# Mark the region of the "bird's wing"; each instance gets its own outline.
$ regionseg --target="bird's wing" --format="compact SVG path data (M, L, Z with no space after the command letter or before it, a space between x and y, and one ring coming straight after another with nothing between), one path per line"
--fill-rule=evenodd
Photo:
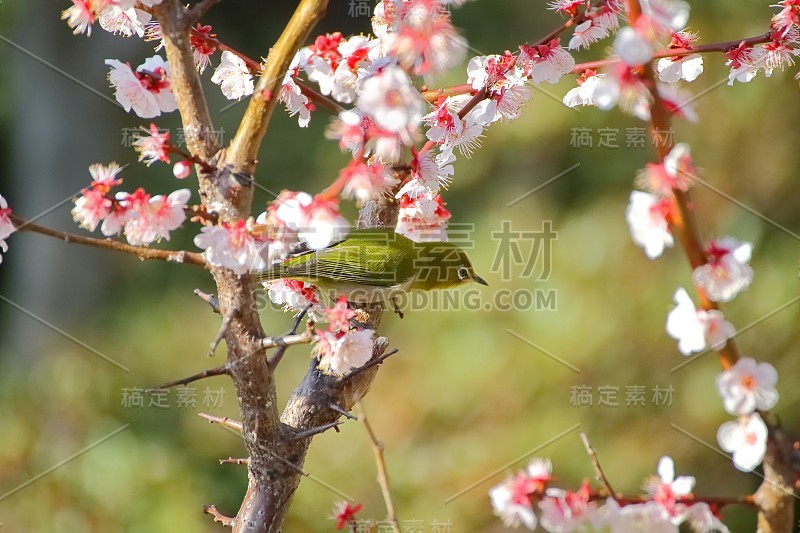
M349 244L345 241L326 249L291 258L258 275L260 282L284 278L296 278L313 283L317 280L352 283L388 287L404 282L408 276L407 271L402 262L403 253L395 247L387 245L372 244L367 248L363 246Z

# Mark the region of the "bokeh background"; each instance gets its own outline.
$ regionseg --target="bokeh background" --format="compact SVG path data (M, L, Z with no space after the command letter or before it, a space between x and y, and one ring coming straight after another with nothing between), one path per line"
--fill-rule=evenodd
M498 290L556 291L555 310L419 310L385 318L382 331L401 352L384 365L363 405L383 442L400 519L421 522L425 531L449 520L452 531L502 531L485 494L505 474L499 473L447 504L450 497L578 424L592 441L616 490L636 494L663 454L674 456L678 473L697 476L697 494L740 495L757 489L759 476L736 471L728 460L673 428L672 423L715 446L717 426L728 419L713 386L720 368L712 353L673 374L669 370L684 360L663 328L675 288L690 284L690 269L677 249L652 262L630 241L624 215L635 172L653 157L650 149L625 149L625 131L642 125L621 113L565 109L559 99L575 83L570 77L537 91L519 121L493 127L474 158L458 160L454 182L445 197L456 224L474 224L472 259L491 287L479 289L488 302ZM4 531L220 531L200 507L213 502L226 514L235 514L246 486L246 469L217 460L245 453L239 437L199 419L197 411L237 417L237 404L228 379L216 378L197 384L196 408L180 406L175 391L166 400L168 408L124 406L126 394L221 363L224 345L212 361L205 355L219 321L191 290L213 290L210 278L195 267L163 264L62 243L36 234L12 235L0 272L0 518ZM126 187L164 193L179 187L167 166L144 167L123 143L123 131L148 122L126 114L97 94L111 96L102 60L115 57L138 65L153 52L148 43L112 37L98 28L91 38L73 36L58 16L68 1L5 2L0 7L0 190L17 213L53 227L78 232L70 218L71 198L90 181L86 168L93 162L121 162ZM798 295L799 221L797 178L800 174L798 86L789 71L728 88L721 55L709 55L704 75L692 84L701 123L676 125L676 138L690 143L705 181L787 229L783 230L702 185L693 192L703 237L733 235L754 243L754 284L724 310L739 329L771 313ZM304 468L312 475L301 482L285 530L331 531L330 508L342 498L324 484L365 504L360 517L382 519L384 513L369 442L361 424L350 422L315 439ZM329 117L321 109L306 130L277 111L260 155L258 182L268 189L320 190L348 160L323 134ZM476 51L495 53L543 35L560 21L540 0L471 1L453 15ZM780 373L778 413L789 431L800 428L797 345L800 304L784 308L738 337L742 353L773 363ZM222 40L254 57L264 55L290 14L294 3L225 0L206 17ZM538 230L546 219L557 233L549 279L520 278L523 265L513 265L510 281L490 270L499 248L492 235L507 220L515 230ZM766 1L695 1L690 25L708 43L764 33L772 12ZM552 458L559 486L575 488L593 472L575 430L535 453ZM205 74L211 112L226 141L232 136L245 105L230 107ZM277 374L280 399L286 399L309 365L306 347L291 349ZM368 32L368 17L349 17L350 1L334 0L319 31ZM723 513L733 531L754 531L755 517L751 510L731 507ZM276 309L265 309L262 318L269 334L283 332L292 318ZM617 387L620 407L597 407L598 387ZM645 407L624 407L627 387L646 387ZM594 407L573 407L571 391L592 386ZM570 144L573 128L590 128L594 146L577 148ZM600 128L617 128L619 148L598 147ZM507 204L579 162L579 167L509 208ZM168 247L193 249L191 228L176 232ZM673 388L672 405L654 405L652 388ZM431 86L461 83L466 71L459 69ZM596 60L610 43L605 40L577 59ZM180 127L174 114L157 120L160 127ZM545 350L581 370L576 373L543 354ZM259 209L272 198L261 190L255 197ZM103 360L97 352L117 360L128 372ZM71 457L118 430L116 434L77 457Z

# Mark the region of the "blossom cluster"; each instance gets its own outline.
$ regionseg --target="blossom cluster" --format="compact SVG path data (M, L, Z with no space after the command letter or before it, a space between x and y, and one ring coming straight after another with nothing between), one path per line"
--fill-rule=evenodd
M316 333L316 343L312 352L319 358L318 368L324 372L332 375L343 376L355 369L361 367L369 361L373 352L373 330L360 327L355 325L354 320L357 316L357 312L349 308L346 298L342 296L332 307L323 311L323 321L329 322L327 328L323 330L318 329Z
M93 180L89 187L82 189L81 196L74 200L75 205L71 212L74 220L87 230L95 231L99 225L101 233L106 236L113 236L123 232L128 242L133 245L147 245L162 239L169 240L171 232L180 227L186 218L185 210L191 195L189 189L179 189L166 196L149 194L142 188L138 188L132 193L121 191L114 193L114 189L122 183L122 178L117 178L122 169L117 163L113 162L108 165L94 164L88 168Z
M604 530L615 532L646 531L650 532L677 533L681 524L687 524L695 531L703 533L714 531L725 533L729 531L719 517L719 508L695 498L692 493L696 478L689 476L675 476L673 460L667 456L660 458L656 475L647 479L644 484L645 495L639 498L615 499L615 495L601 495L592 491L587 480L576 492L549 486L553 480L551 461L534 458L527 467L490 489L489 494L494 511L509 528L523 526L530 530L542 529L552 533Z

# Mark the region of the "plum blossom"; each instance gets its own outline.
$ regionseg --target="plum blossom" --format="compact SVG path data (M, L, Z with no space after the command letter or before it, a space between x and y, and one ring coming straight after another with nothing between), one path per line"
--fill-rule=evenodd
M213 28L209 25L203 25L198 23L194 30L200 35L193 33L190 36L190 44L192 48L194 61L199 74L203 74L205 70L211 63L211 57L216 50L215 46L202 37L214 37L215 35L211 33Z
M746 415L758 410L768 410L776 405L779 397L778 392L775 387L777 380L777 372L771 364L765 362L757 363L753 358L741 358L732 366L719 375L716 381L717 390L723 400L724 407L727 412L734 415Z
M584 482L580 489L576 493L555 488L548 488L544 496L539 503L540 515L539 520L544 530L553 533L571 533L577 531L583 531L587 525L591 526L598 525L599 517L595 504L589 502L590 490L588 482Z
M606 2L602 7L590 10L587 14L587 19L576 26L568 45L569 50L576 50L582 48L587 48L596 41L606 38L613 32L619 28L619 23L618 16L611 2Z
M240 99L253 93L254 89L254 83L253 78L244 60L235 54L227 50L222 52L221 57L221 61L211 78L212 82L219 85L225 97L232 100Z
M61 15L61 20L67 20L67 24L72 28L74 34L86 33L87 37L91 35L91 28L95 21L95 15L92 4L92 0L72 0L73 5L63 11Z
M672 208L670 199L661 199L652 194L639 191L632 191L626 212L626 219L628 223L632 238L635 244L643 248L648 258L654 259L660 256L665 248L672 247L674 243L674 239L670 230L668 221Z
M636 178L636 185L660 197L669 197L674 188L685 192L693 185L697 172L692 162L690 146L685 143L679 143L674 146L661 163L648 163L643 170L639 172Z
M645 503L621 506L613 499L609 499L604 507L607 517L607 522L612 533L679 533L679 528L673 522L669 514L658 502L650 501Z
M0 194L0 252L5 253L8 251L8 246L5 240L17 230L11 220L11 210L8 206L6 199ZM0 254L0 263L2 263L2 254Z
M108 59L104 62L111 67L108 78L111 85L115 90L115 97L127 112L134 111L140 118L152 118L177 109L177 103L170 88L169 77L169 66L158 54L147 60L134 71L129 64L113 59Z
M399 210L398 219L395 231L416 242L437 241L447 241L446 227L451 214L445 207L441 195L435 195L429 192L413 198L406 194L398 195Z
M344 198L355 198L362 202L380 197L400 181L392 176L392 172L385 166L378 163L367 164L360 159L354 159L342 172L342 177L347 181L341 193Z
M728 339L734 336L735 330L732 324L724 319L722 312L715 310L697 310L685 289L680 288L675 292L674 299L676 305L667 316L666 330L669 335L677 340L679 351L684 355L702 351L707 348L718 349L722 347Z
M659 59L656 65L659 78L662 82L669 83L675 83L681 80L689 82L694 81L703 71L703 60L701 55L697 54L688 54L679 56L667 57ZM670 48L691 49L691 43L695 41L698 37L696 33L684 30L679 32L671 31L671 37Z
M687 519L694 531L698 533L730 533L727 527L714 512L708 504L704 502L700 502L692 505L687 509Z
M356 110L344 110L337 115L332 121L326 132L326 136L331 139L335 139L339 140L340 149L347 150L355 154L363 147L370 121Z
M525 76L529 76L534 83L538 84L545 81L552 84L557 83L563 75L571 72L576 63L570 53L560 46L560 39L556 38L548 44L533 46L524 45L520 46L520 53L517 60L517 66L523 69Z
M538 521L533 509L531 497L544 492L547 484L551 479L551 465L549 461L534 458L526 469L507 479L488 490L494 513L499 516L507 527L517 527L524 525L531 530L536 529Z
M642 32L631 26L626 26L618 32L613 45L613 50L625 64L631 67L640 66L650 61L653 57L654 49L651 42Z
M694 96L676 85L669 85L658 82L657 87L658 93L664 107L675 116L693 122L697 122L699 118L694 108Z
M595 70L588 69L582 73L581 77L577 79L578 86L571 89L565 94L562 101L567 107L586 106L596 106L595 93L599 81L606 74L597 74Z
M221 223L215 226L204 226L199 234L194 238L194 242L197 247L205 250L204 255L211 266L228 268L239 275L252 271L262 270L265 265L259 251L258 241L253 234L253 218L245 220L240 219L232 223Z
M349 226L348 222L339 212L338 200L334 198L326 198L320 195L313 197L305 192L297 192L283 191L278 197L270 208L270 217L275 224L297 234L297 238L306 242L311 249L320 249L328 247L332 242L342 240L346 236Z
M341 530L351 523L355 523L357 513L363 508L363 504L352 504L347 501L342 501L335 504L333 511L332 519L336 521L336 529Z
M333 375L345 375L356 368L360 368L370 360L373 350L373 330L366 329L335 333L329 330L318 331L318 340L314 350L319 358L318 368Z
M608 110L618 105L621 110L642 120L649 120L651 96L649 90L645 87L640 78L627 65L620 63L594 84L591 96L600 110Z
M191 195L189 189L180 189L166 196L161 195L151 196L139 187L133 194L121 193L116 196L119 203L129 211L124 228L125 237L131 245L147 245L163 238L169 241L169 233L180 227L186 217L184 209Z
M395 30L388 52L396 57L401 65L410 69L417 75L429 75L445 71L457 65L463 59L466 49L466 41L452 26L449 13L438 0L410 0L399 6Z
M645 484L645 490L653 499L653 501L660 505L669 515L675 517L678 513L677 500L683 497L690 495L695 483L695 478L691 476L680 476L676 478L674 474L674 463L671 457L665 456L659 460L657 469L658 477L652 477Z
M749 264L752 252L752 245L747 242L740 242L730 236L721 239L709 241L706 248L707 263L696 268L693 272L693 279L695 283L703 288L711 300L719 302L726 302L731 300L740 292L749 286L753 277L753 271Z
M766 452L766 445L768 434L768 430L759 413L753 413L747 416L740 417L738 421L734 421L723 423L718 430L717 439L720 446L724 451L731 453L734 466L741 471L749 472L755 469L762 461Z
M283 306L284 311L291 311L297 313L304 309L310 305L312 306L309 310L309 316L316 318L322 318L322 309L317 288L312 284L297 280L289 279L280 279L272 281L264 282L263 285L267 290L269 299L274 303Z
M82 227L90 231L94 231L98 225L112 212L113 202L109 195L111 189L123 182L117 176L122 169L117 163L113 162L106 166L98 163L90 166L89 171L93 179L90 187L81 190L82 195L75 202L75 206L71 212L73 218Z
M169 153L171 146L169 141L170 133L168 130L162 133L156 125L151 123L149 129L141 128L146 134L138 132L134 133L133 147L139 154L139 161L144 163L148 166L157 161L161 161L166 163L170 163Z
M147 23L149 23L152 17L150 13L134 7L127 7L119 5L110 4L101 11L99 18L99 23L102 28L110 33L129 37L135 34L140 38L144 36Z
M766 53L764 49L760 47L756 48L743 40L737 47L725 52L726 62L726 66L732 67L729 76L728 85L733 85L735 80L741 83L747 83L753 79L764 65Z
M358 109L371 117L378 126L392 133L405 133L410 136L415 130L424 113L425 105L418 91L414 88L408 75L398 66L389 66L367 79L363 82L357 104Z
M682 0L641 0L642 13L655 24L664 28L676 31L686 27L691 9L689 4Z
M173 175L178 179L184 179L190 176L191 172L191 162L187 160L177 161L173 167Z

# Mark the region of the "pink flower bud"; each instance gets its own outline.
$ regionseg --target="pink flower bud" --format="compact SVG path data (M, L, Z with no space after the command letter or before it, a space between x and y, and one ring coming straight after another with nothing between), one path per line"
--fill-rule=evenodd
M191 163L187 160L177 162L174 166L173 169L174 176L178 179L185 179L190 175L191 171Z

